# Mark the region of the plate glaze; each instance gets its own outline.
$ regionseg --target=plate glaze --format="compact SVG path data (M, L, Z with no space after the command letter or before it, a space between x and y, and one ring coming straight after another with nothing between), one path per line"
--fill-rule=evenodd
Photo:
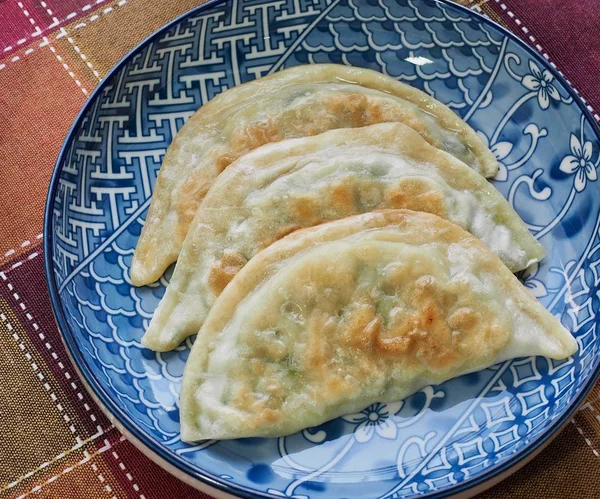
M439 0L227 0L202 6L160 30L129 54L103 81L77 119L59 156L49 191L44 232L46 268L55 315L71 357L96 399L143 451L190 483L206 490L208 484L231 494L251 497L338 498L445 496L467 491L513 468L542 446L568 418L598 376L597 297L600 281L600 197L595 193L600 151L597 127L572 90L548 63L503 29L464 8ZM507 197L549 253L542 263L522 274L523 283L577 338L580 350L572 360L554 361L540 357L516 359L421 391L400 403L373 405L366 410L284 438L209 441L193 446L180 442L177 399L182 372L192 341L169 353L153 353L138 343L166 286L170 272L156 285L136 289L130 285L128 270L163 155L178 129L197 108L221 91L285 67L325 61L372 68L417 87L441 100L478 130L502 165L494 185Z

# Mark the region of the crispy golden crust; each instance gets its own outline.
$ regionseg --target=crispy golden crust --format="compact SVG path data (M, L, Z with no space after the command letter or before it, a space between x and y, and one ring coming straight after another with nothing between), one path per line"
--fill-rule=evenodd
M173 277L143 340L150 349L163 350L176 347L185 337L198 331L211 304L235 274L240 264L233 265L228 261L234 254L239 261L245 261L275 241L297 229L375 209L390 208L406 208L433 213L454 221L488 243L512 270L517 271L542 258L544 252L506 200L483 178L454 157L429 145L418 133L400 123L387 123L352 129L333 130L313 137L283 141L266 145L242 157L223 172L206 196L193 222Z
M363 408L377 400L399 400L430 382L438 382L514 356L540 355L563 359L576 351L576 341L524 288L503 264L482 243L457 226L433 215L402 210L388 210L355 216L295 232L258 254L241 270L214 305L193 348L185 368L181 396L182 437L186 442L200 439L284 435Z
M414 177L406 179L387 191L384 206L386 208L394 208L396 209L409 208L415 211L423 211L445 217L446 215L446 210L443 196L441 192L432 190L431 186L419 179Z
M231 280L241 269L248 260L238 253L231 251L226 251L219 260L216 260L213 264L209 272L208 279L208 283L211 289L213 289L215 293L220 294L225 287Z
M401 122L414 129L430 144L443 148L452 141L449 151L487 177L495 176L498 166L493 156L471 128L446 107L420 91L374 71L335 65L310 65L286 70L224 92L200 108L179 132L166 153L156 184L151 205L135 253L130 274L134 285L143 285L157 280L169 264L176 260L193 216L206 192L220 173L242 155L264 144L295 137L312 136L331 129L357 127L386 122Z

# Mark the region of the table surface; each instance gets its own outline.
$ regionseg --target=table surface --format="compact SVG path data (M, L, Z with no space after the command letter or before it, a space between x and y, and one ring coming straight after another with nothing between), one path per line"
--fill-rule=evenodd
M85 390L68 359L53 319L43 273L42 225L47 186L57 154L70 125L87 98L113 65L137 44L168 21L204 2L200 0L165 2L161 0L1 0L0 9L0 207L0 497L22 497L36 493L44 497L193 498L206 497L167 474L141 454L102 414ZM560 69L586 100L597 120L600 106L600 40L598 36L600 17L597 0L464 0L460 1L506 27L543 54ZM600 497L600 385L596 387L560 435L538 457L515 474L479 497L484 498L529 498Z

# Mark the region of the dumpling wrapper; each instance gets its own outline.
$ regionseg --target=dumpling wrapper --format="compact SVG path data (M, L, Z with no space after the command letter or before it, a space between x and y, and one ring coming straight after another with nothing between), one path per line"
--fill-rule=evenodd
M203 106L182 128L167 151L157 179L149 212L134 254L131 270L131 280L134 285L143 285L156 281L168 266L177 259L189 226L202 199L220 172L237 158L263 144L290 138L310 136L332 129L357 127L383 122L398 121L412 127L433 145L448 151L486 177L494 177L497 171L497 160L468 125L447 107L421 91L374 71L338 65L326 64L294 67L226 91Z
M577 352L577 342L483 243L459 227L435 215L405 210L392 210L355 216L293 233L255 256L238 274L215 303L191 351L185 367L180 398L181 434L182 441L283 436L359 410L373 403L400 400L427 385L472 372L515 357L539 355L561 360Z
M254 255L276 240L297 229L377 209L404 208L434 213L455 222L487 243L514 272L544 258L544 249L533 237L518 215L496 189L480 175L452 156L427 144L418 133L400 123L385 123L362 128L334 130L314 137L289 140L266 145L244 156L222 173L204 199L195 217L170 283L142 340L144 346L159 351L172 350L188 336L197 333L215 299L239 269Z

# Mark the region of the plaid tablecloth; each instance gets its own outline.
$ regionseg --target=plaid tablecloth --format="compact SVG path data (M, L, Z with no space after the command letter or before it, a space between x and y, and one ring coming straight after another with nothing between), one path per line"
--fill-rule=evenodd
M55 326L44 279L42 251L42 219L47 186L58 151L70 125L91 91L122 56L163 24L199 4L203 0L20 0L0 0L0 497L23 497L35 494L45 497L84 498L171 498L206 497L167 474L136 450L106 419L87 394L68 359ZM461 2L507 27L553 62L583 95L597 119L600 106L600 11L597 0L465 0ZM600 498L600 384L560 435L541 455L507 480L485 493L484 498Z

